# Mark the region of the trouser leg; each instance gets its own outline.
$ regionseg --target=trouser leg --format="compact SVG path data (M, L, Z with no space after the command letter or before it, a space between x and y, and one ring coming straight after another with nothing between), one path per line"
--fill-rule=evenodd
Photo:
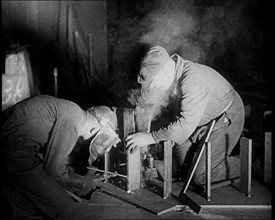
M238 141L241 135L243 129L244 121L244 109L242 101L238 99L234 102L234 106L227 111L228 117L231 123L223 123L224 118L222 117L217 123L210 137L211 147L212 147L211 162L211 181L214 182L223 180L227 179L231 179L240 176L240 159L237 157L230 156L230 154L234 148ZM205 184L205 150L200 161L194 175L193 181L197 184Z
M174 178L184 178L188 170L188 166L191 158L190 154L192 154L191 149L192 144L190 140L188 140L183 143L184 144L179 145L175 144L173 147L172 154L172 173Z

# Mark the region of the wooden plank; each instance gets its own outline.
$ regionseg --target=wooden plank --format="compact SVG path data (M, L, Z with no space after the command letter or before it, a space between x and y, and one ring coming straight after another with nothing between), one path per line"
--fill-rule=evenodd
M172 191L172 148L173 146L171 141L167 141L165 142L164 143L164 183L163 194L163 198L165 199L169 197Z
M250 204L248 205L201 205L202 211L206 211L208 209L244 209L253 210L257 209L264 210L271 210L272 206L270 205L256 205ZM188 210L188 206L184 205L177 205L174 207L174 211L177 211Z
M264 143L265 147L264 166L264 182L267 183L271 183L272 175L272 132L265 132L265 137Z
M249 197L251 197L251 175L252 155L252 140L248 138L242 137L240 141L240 157L241 161L240 180L240 190Z
M137 150L135 153L131 154L128 151L127 156L127 166L128 186L128 190L129 192L140 188L140 177L141 179L140 170L141 165L140 154L140 150ZM123 115L124 140L128 134L135 132L134 110L135 109L128 108L124 108ZM125 147L125 142L124 145Z
M211 144L210 142L206 142L206 197L207 201L211 201Z
M251 204L247 205L202 205L200 206L204 209L248 209L252 210L259 209L271 209L271 205L256 205Z
M105 183L101 189L104 193L127 202L138 207L146 210L152 213L157 215L161 215L168 212L168 211L172 211L175 206L177 203L173 201L168 199L164 200L159 196L148 190L144 189L139 189L137 190L133 193L128 193L126 192L122 189L109 183Z

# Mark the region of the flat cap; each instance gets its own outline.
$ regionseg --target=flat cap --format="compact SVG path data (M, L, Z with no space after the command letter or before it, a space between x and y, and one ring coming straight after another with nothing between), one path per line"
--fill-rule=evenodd
M145 56L142 60L141 64L141 68L138 76L137 81L141 84L142 88L147 88L150 84L151 83L153 78L158 72L166 63L169 59L170 57L168 53L163 47L159 46L156 46L149 49Z

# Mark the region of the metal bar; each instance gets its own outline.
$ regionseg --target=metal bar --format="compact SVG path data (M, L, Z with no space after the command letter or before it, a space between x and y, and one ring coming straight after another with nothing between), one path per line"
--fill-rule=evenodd
M165 199L169 197L172 191L172 145L171 141L166 141L168 142L164 142L164 183L163 194L163 198Z
M130 192L132 191L140 188L141 176L141 171L140 173L141 168L140 149L138 149L133 153L127 152L127 168L128 184L127 191ZM124 141L128 134L135 132L135 114L134 109L128 108L124 108L123 115ZM125 147L125 143L123 143L124 145Z
M87 167L87 169L88 169L101 172L110 174L114 176L119 176L127 179L129 178L125 175L120 174L116 172L112 172L99 169L91 167Z
M67 190L66 189L67 194L77 201L77 202L82 203L82 199L73 193Z
M185 193L186 193L187 190L192 178L194 174L201 157L203 153L205 146L205 142L208 142L208 140L212 131L216 121L214 120L212 120L212 122L210 126L205 139L202 146L196 159L195 160L195 161L192 167L191 172L189 172L189 174L187 178L187 182L185 182L185 184L180 193L180 194Z
M264 165L264 182L267 183L271 183L272 177L272 132L265 132L265 141L264 139L265 147Z
M207 201L211 201L211 144L210 142L206 142L206 195Z
M109 152L108 152L104 154L104 167L105 173L106 175L109 171ZM105 182L109 181L107 179L106 178Z
M240 190L244 193L249 197L251 197L251 178L252 152L252 140L244 137L242 137L240 141L240 153L241 165L240 184Z

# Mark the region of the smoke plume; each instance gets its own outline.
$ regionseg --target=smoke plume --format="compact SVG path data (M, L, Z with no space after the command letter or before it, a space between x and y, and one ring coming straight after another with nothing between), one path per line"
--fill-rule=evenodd
M195 1L181 0L163 0L155 2L159 5L148 13L142 22L145 31L138 41L153 46L159 45L164 47L170 55L177 53L185 59L189 59L193 61L208 64L213 63L216 57L223 56L228 47L236 41L247 37L247 22L243 17L244 3L234 4L234 1L223 1L223 4L218 4L207 6L200 6L195 4ZM142 107L138 106L136 110L137 114L137 120L140 120L141 126L137 129L144 131L148 130L150 121L160 114L162 108L168 105L169 91L164 94L159 94L151 97L151 104Z

